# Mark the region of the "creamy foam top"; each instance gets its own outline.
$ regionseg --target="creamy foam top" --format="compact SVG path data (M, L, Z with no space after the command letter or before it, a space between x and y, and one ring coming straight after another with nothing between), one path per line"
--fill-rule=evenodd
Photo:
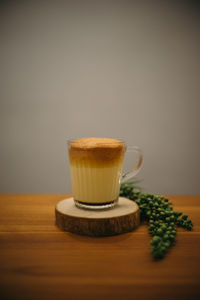
M120 140L108 138L100 138L90 137L88 138L83 138L76 140L71 143L71 146L72 148L87 149L105 148L122 148L123 146L123 142L120 141Z
M116 139L106 138L100 138L90 137L88 138L82 138L71 142L69 150L70 162L72 164L82 164L90 166L96 166L101 167L110 166L114 164L122 162L126 148L125 144L121 141Z

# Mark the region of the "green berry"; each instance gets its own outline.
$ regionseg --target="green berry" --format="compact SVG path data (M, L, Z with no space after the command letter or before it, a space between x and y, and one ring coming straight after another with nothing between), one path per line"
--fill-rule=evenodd
M167 234L166 233L163 237L163 238L165 241L169 239L169 235Z
M154 236L152 240L151 239L151 244L153 245L157 245L160 241L162 239L158 236Z
M162 235L163 232L161 228L160 227L157 231L157 233L158 235Z

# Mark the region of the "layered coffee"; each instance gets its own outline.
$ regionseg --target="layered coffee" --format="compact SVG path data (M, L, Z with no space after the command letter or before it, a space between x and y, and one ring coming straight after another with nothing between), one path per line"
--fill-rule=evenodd
M71 174L73 194L74 198L79 204L96 206L107 205L115 203L118 199L120 187L120 181L122 174L122 170L124 155L126 148L125 144L121 141L116 139L102 138L83 138L70 142L69 149L69 153Z

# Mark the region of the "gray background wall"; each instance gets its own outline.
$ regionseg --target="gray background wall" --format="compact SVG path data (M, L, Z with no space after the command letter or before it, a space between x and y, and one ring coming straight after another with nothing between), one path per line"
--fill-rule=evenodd
M0 61L1 67L0 94L0 127L1 135L0 158L0 192L5 193L66 193L71 191L66 141L70 137L95 136L124 138L129 145L139 145L143 150L145 159L142 171L138 177L143 179L142 185L146 191L158 193L191 194L200 193L199 175L200 165L199 153L200 141L200 123L199 119L200 105L200 73L199 69L200 37L199 1L57 1L31 1L0 1L0 40L1 50ZM133 161L129 154L128 165Z

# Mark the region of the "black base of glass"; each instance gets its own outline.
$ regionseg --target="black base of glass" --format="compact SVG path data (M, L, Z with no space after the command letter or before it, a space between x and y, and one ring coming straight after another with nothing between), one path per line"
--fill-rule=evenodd
M84 209L95 210L102 210L112 208L117 204L118 200L118 199L111 202L97 203L92 203L82 202L74 199L75 205L80 208Z

